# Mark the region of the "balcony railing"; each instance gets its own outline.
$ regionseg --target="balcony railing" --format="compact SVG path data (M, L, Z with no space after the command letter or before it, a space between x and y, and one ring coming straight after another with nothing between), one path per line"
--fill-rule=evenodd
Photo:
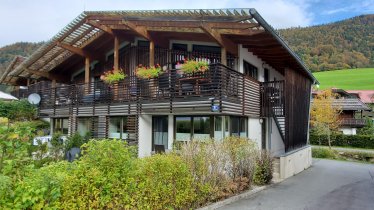
M246 109L255 111L259 113L260 103L260 83L251 79L236 71L220 64L210 64L208 71L192 74L183 74L181 70L173 69L167 71L158 78L152 79L139 79L135 76L128 76L123 80L115 84L110 85L100 81L87 84L58 85L54 88L48 87L41 89L29 89L28 95L35 92L41 95L41 108L50 108L62 106L86 106L105 104L144 103L191 101L195 99L212 99L240 105L239 112L244 113Z
M364 119L357 119L349 118L345 118L340 120L340 124L341 126L358 127L364 127L366 124L366 120Z

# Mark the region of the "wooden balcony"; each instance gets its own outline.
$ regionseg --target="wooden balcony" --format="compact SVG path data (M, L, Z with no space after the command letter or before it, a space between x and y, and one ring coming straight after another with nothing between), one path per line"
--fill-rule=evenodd
M366 119L359 119L349 118L345 118L340 120L340 126L356 127L357 128L364 127L366 124Z
M260 117L260 83L226 66L219 64L211 64L208 70L202 73L188 74L183 74L180 70L174 69L168 70L158 78L152 79L139 79L135 76L129 76L122 81L116 84L109 85L100 81L88 84L76 84L68 85L58 84L56 88L31 89L29 93L36 92L41 96L40 111L50 116L59 115L69 115L73 113L81 113L77 110L86 110L85 114L90 113L95 115L102 114L112 114L117 107L123 107L117 113L139 114L140 113L172 113L176 112L193 113L220 113L253 116ZM64 114L58 114L61 109L65 109ZM47 113L42 110L49 110Z

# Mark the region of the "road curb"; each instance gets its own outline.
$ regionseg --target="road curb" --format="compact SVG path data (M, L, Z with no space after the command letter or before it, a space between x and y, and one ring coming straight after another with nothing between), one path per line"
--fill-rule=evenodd
M217 209L219 208L235 202L239 200L248 198L254 195L255 194L260 192L275 185L279 183L280 182L276 182L269 185L263 186L257 186L252 189L240 194L233 196L221 201L216 202L198 209L196 210L208 210Z

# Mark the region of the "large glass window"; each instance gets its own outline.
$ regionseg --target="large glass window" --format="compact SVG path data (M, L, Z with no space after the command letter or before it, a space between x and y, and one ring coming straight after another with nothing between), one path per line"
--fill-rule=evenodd
M192 131L191 127L192 127L191 123L192 121L192 117L177 117L175 118L176 130L176 141L187 141L191 140L191 131Z
M109 124L109 131L108 136L109 138L122 139L128 139L127 124L127 117L123 116L119 117L110 117Z
M234 136L247 137L247 119L243 117L231 117L231 122L230 120L231 126L231 135Z
M155 116L152 118L153 136L153 151L160 152L164 152L167 148L168 150L168 116Z
M81 117L76 120L78 121L77 132L82 136L88 136L92 137L96 136L95 134L97 123L94 122L97 122L97 118L93 117Z
M257 67L256 67L249 63L245 61L243 61L244 73L245 75L253 78L257 80L258 80L258 71Z
M68 118L54 118L53 121L53 133L57 133L58 132L64 135L67 135L68 133Z
M210 117L193 117L193 139L198 140L210 139Z
M221 116L217 116L215 117L214 126L214 136L215 140L219 140L218 141L222 140L224 136L223 129L223 117Z

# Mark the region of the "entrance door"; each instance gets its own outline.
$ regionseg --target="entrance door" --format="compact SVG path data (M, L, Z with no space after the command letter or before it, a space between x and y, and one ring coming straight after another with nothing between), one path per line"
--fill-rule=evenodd
M153 140L152 150L156 152L156 153L165 152L166 149L168 149L168 116L154 116L152 119L152 142Z

